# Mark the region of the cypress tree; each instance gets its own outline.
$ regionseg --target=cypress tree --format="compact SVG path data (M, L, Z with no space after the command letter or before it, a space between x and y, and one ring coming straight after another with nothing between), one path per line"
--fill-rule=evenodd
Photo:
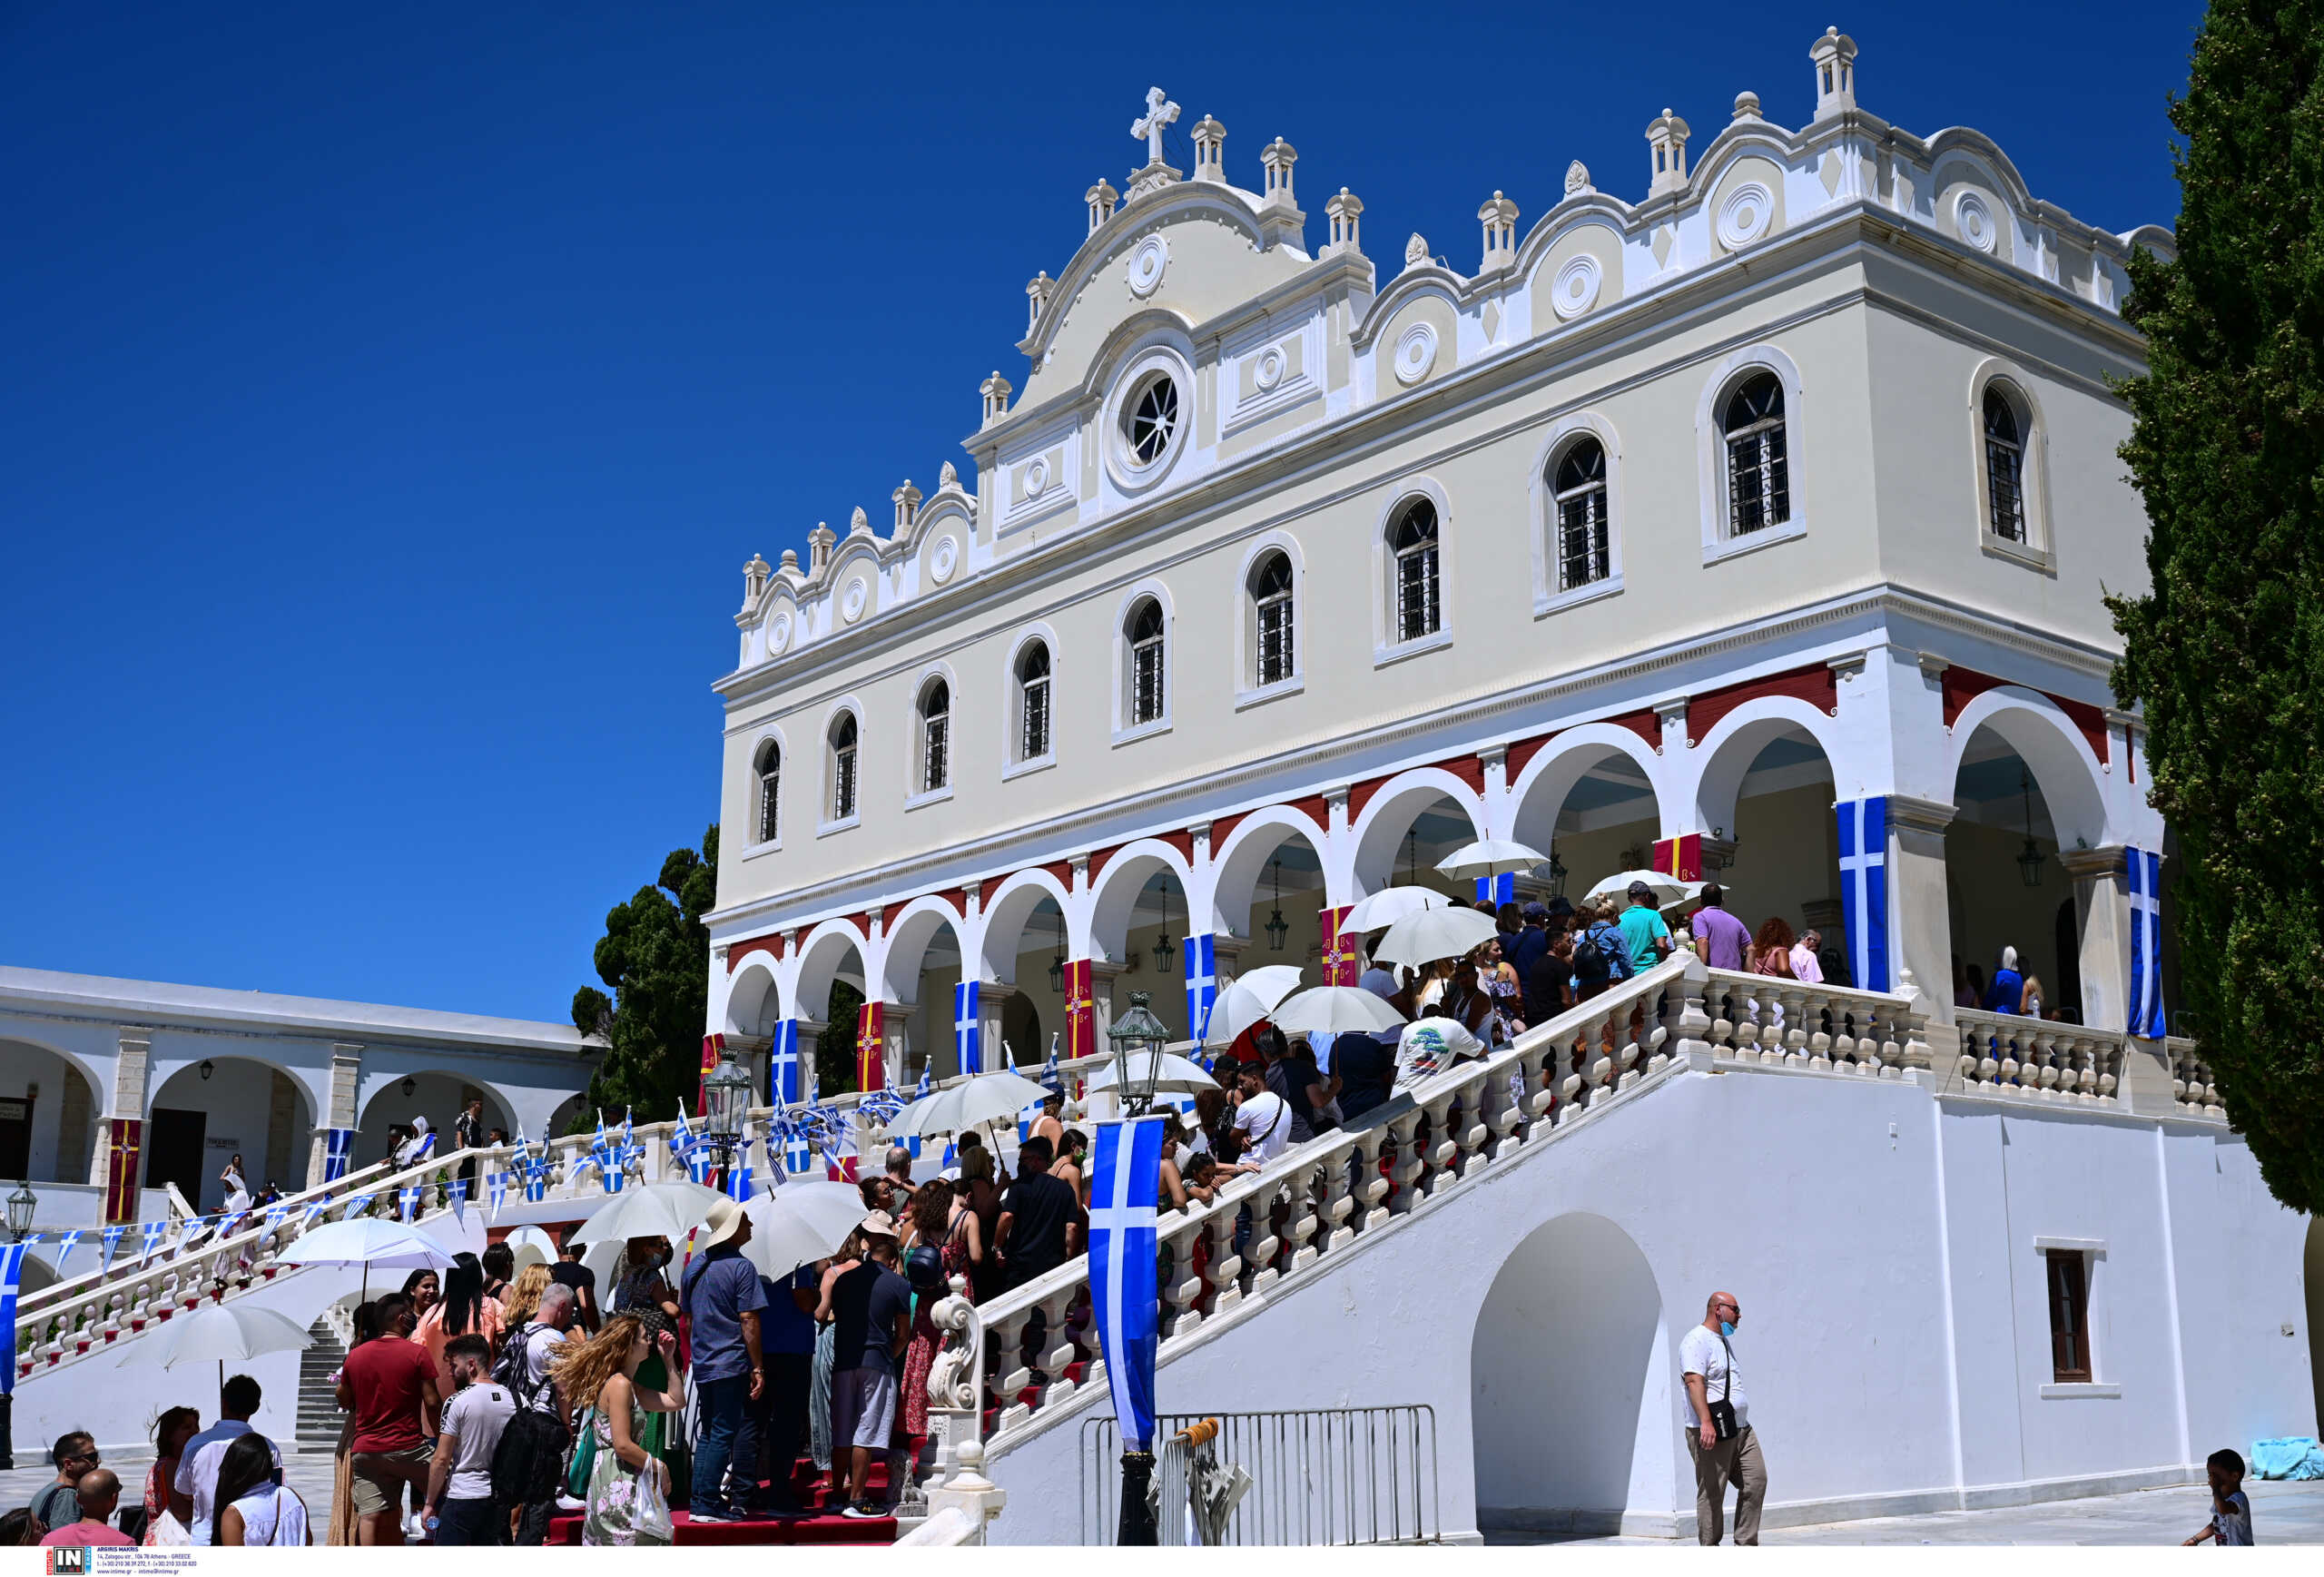
M586 1034L602 1034L609 1043L587 1091L588 1104L613 1115L629 1108L640 1122L675 1119L681 1096L692 1105L701 1072L700 1054L708 1006L709 933L701 917L714 906L719 828L706 830L700 853L680 848L666 856L657 882L610 910L593 962L613 997L587 985L576 991L572 1006L573 1021ZM594 1115L585 1115L583 1127L594 1126Z
M2186 94L2171 103L2181 201L2175 261L2136 253L2125 315L2149 340L2149 374L2125 386L2135 425L2121 453L2146 502L2151 593L2110 601L2125 651L2112 678L2120 700L2145 710L2152 801L2175 827L2179 856L2169 870L2183 979L2178 1032L2194 1034L2236 1128L2246 1135L2273 1195L2294 1210L2324 1211L2324 775L2318 729L2324 705L2324 4L2217 0L2196 39Z

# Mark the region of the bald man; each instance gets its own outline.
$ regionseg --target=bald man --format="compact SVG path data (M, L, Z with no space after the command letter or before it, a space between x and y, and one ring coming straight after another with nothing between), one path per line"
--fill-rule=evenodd
M1739 1304L1730 1292L1713 1292L1701 1324L1689 1329L1679 1346L1686 1397L1681 1409L1682 1427L1697 1479L1698 1535L1700 1544L1714 1545L1721 1543L1725 1491L1730 1482L1738 1489L1734 1537L1738 1545L1757 1545L1768 1476L1748 1414L1748 1395L1732 1344L1740 1317Z
M81 1508L81 1519L49 1532L39 1540L43 1546L133 1546L136 1542L110 1524L122 1490L118 1478L110 1469L95 1468L79 1476L74 1487Z

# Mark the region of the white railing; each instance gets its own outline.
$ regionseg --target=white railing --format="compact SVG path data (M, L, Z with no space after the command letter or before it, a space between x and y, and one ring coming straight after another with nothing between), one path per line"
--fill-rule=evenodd
M1590 1116L1640 1084L1670 1071L1679 1038L1699 1040L1709 1026L1700 994L1708 975L1690 956L1672 961L1521 1036L1514 1045L1444 1071L1367 1114L1359 1128L1327 1132L1279 1156L1260 1173L1235 1178L1208 1203L1165 1212L1158 1224L1162 1352L1286 1276L1296 1276L1398 1217L1423 1209L1445 1188ZM933 1465L941 1473L956 1443L983 1437L988 1414L1001 1436L1080 1392L1104 1384L1088 1316L1087 1257L1079 1257L979 1307L959 1294L940 1301L932 1316L946 1338L930 1375Z
M1956 1010L1955 1022L1963 1040L1956 1068L1965 1084L1982 1093L2005 1094L2039 1100L2122 1105L2129 1040L2124 1032L2093 1029L2055 1020L1963 1009Z
M1702 1037L1718 1054L1745 1062L1898 1079L1906 1067L1928 1067L1925 1019L1912 1012L1904 997L1729 971L1704 970L1704 1009L1710 1021Z
M2190 1038L2168 1037L2162 1042L2165 1065L2169 1072L2173 1101L2188 1114L2223 1118L2226 1114L2208 1065L2197 1055L2197 1043Z

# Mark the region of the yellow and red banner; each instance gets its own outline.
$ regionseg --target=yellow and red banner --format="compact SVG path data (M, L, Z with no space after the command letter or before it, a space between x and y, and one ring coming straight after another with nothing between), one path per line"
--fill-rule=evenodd
M858 1033L856 1040L858 1089L866 1093L885 1089L884 1027L884 1002L868 1000L860 1007Z
M1066 1044L1068 1057L1082 1057L1095 1054L1095 1005L1092 989L1092 964L1090 959L1070 960L1065 966L1064 987L1067 1026Z
M143 1121L137 1119L108 1119L108 1152L104 1201L104 1219L107 1224L134 1222L139 1218L140 1185L139 1181Z
M694 1109L697 1114L706 1112L706 1080L709 1074L716 1068L724 1048L724 1034L713 1034L704 1038Z
M1323 945L1322 961L1323 985L1354 987L1359 983L1362 971L1361 934L1341 935L1340 927L1354 905L1323 909L1318 915Z
M1696 833L1659 841L1654 845L1652 870L1672 876L1681 882L1702 881L1701 858L1702 834Z

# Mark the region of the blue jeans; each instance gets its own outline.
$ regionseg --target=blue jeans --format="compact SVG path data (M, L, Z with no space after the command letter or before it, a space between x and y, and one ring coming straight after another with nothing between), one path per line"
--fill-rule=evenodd
M699 1383L697 1390L700 1427L693 1468L691 1513L696 1517L725 1513L726 1508L724 1484L745 1409L750 1384L748 1374Z
M497 1529L492 1497L474 1499L445 1499L438 1503L438 1526L434 1542L438 1546L498 1545L505 1541L495 1533L506 1533L505 1514Z

